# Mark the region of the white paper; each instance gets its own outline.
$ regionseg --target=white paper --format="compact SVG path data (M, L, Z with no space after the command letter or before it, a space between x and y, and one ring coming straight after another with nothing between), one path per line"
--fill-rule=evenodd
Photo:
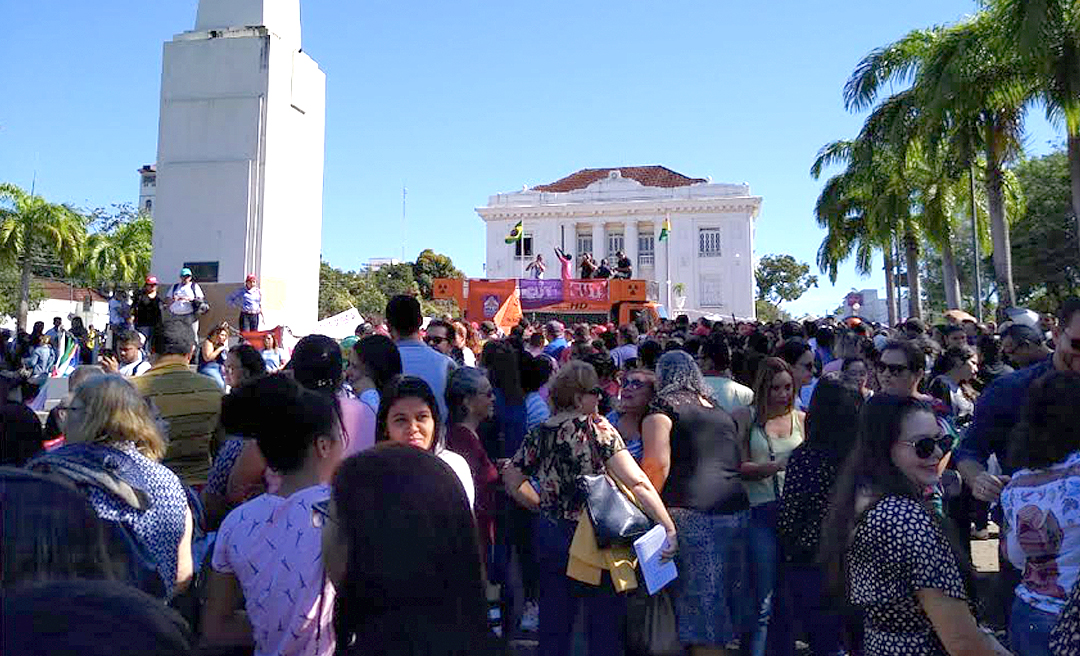
M677 577L677 571L674 561L661 562L661 553L667 540L666 531L662 525L657 524L648 532L634 541L633 545L638 558L640 568L649 594L654 595Z

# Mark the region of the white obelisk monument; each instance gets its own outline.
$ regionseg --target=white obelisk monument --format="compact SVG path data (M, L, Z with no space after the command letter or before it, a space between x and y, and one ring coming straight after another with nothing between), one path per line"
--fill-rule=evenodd
M200 0L195 29L178 35L164 45L160 111L152 269L166 294L183 266L193 268L197 281L241 286L247 274L256 274L263 292L264 328L285 324L301 335L317 320L321 235L325 116L325 74L301 48L300 0ZM237 313L229 309L226 319Z

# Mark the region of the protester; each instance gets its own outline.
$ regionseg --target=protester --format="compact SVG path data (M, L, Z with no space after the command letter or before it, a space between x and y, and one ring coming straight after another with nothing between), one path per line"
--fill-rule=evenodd
M461 456L447 448L443 428L444 424L432 391L425 381L415 376L404 375L395 378L388 387L381 401L377 422L376 442L387 441L414 447L432 453L447 463L457 476L471 508L475 503L475 488L468 462Z
M632 262L621 250L616 252L616 262L615 277L621 279L630 279L632 276Z
M481 423L494 416L494 390L482 371L474 368L462 367L452 373L448 382L446 402L450 412L446 437L446 448L463 457L468 464L476 492L474 510L479 531L480 543L486 561L495 537L494 528L495 506L494 497L496 484L499 479L499 472L489 458L481 442L478 431Z
M414 296L400 295L392 297L387 305L386 315L391 334L400 354L403 374L418 377L427 383L435 395L439 416L445 418L447 414L445 404L445 390L447 377L456 364L449 357L425 344L421 339L419 333L422 322L420 303Z
M592 275L593 278L602 279L607 279L612 277L612 271L608 263L607 259L601 259L598 265Z
M270 373L276 373L268 370L266 363L261 354L252 346L248 344L241 344L229 351L225 361L224 372L224 379L229 388L234 389Z
M29 463L30 468L47 466L53 471L74 466L81 472L93 472L94 482L89 484L80 475L79 482L86 485L86 496L100 518L124 524L136 536L141 546L152 558L168 596L185 589L193 576L192 550L193 520L184 486L174 473L160 463L166 451L166 443L146 404L129 381L117 375L101 375L86 381L75 393L69 405L65 423L66 445Z
M139 376L147 372L153 365L143 357L142 346L143 335L135 331L125 329L117 333L114 339L114 347L115 355L104 355L101 359L101 366L107 373L117 373L124 376Z
M546 270L546 265L543 260L542 254L537 254L536 259L528 264L525 269L526 273L529 273L531 278L536 279L542 279Z
M365 404L377 415L379 408L380 396L392 380L402 373L401 356L395 343L388 337L381 335L370 335L360 339L348 353L349 364L346 376L360 401Z
M205 301L205 296L202 289L193 279L192 272L189 268L183 267L179 275L179 282L171 287L168 309L173 320L179 321L189 326L197 339L199 333L198 326L198 320L200 313L200 307Z
M800 626L813 654L834 656L842 653L843 614L827 593L826 572L817 560L821 532L840 467L853 450L859 413L864 401L863 395L857 387L834 374L823 377L817 386L806 419L806 441L791 452L785 472L785 481L777 513L777 532L782 572L781 605L794 610L791 615L792 625L773 622L770 626L770 641L777 656L794 654L796 636L792 634L793 625ZM848 643L848 652L857 653L858 645Z
M386 444L345 460L334 478L331 502L325 507L318 505L314 508L323 524L323 550L328 574L336 589L333 623L341 656L455 655L496 653L487 628L484 592L476 533L467 497L446 463L422 450Z
M573 278L572 271L572 256L559 247L555 247L556 256L560 264L560 276L561 280L565 281Z
M224 371L223 373L230 334L230 327L225 321L213 327L201 344L198 354L198 373L209 377L217 383L221 389L225 390Z
M959 346L951 346L939 357L931 374L931 380L927 391L946 406L950 418L956 427L962 428L968 424L973 416L976 394L973 384L978 372L977 352L969 346L964 344Z
M515 454L525 437L527 420L526 395L522 380L521 360L522 356L507 340L487 342L481 356L481 363L487 373L495 394L495 426L494 437L489 437L487 442L497 447L495 453L497 458L509 458Z
M610 355L617 368L622 369L632 366L636 366L638 357L638 349L637 345L639 336L637 328L632 324L627 324L619 327L617 335L618 342L618 346L610 351Z
M1001 346L1001 339L995 335L980 335L976 341L976 346L979 357L979 370L975 384L976 390L980 392L999 377L1015 372L1013 368L1002 361Z
M546 398L548 382L553 374L554 368L553 360L549 356L541 355L534 357L530 357L524 360L521 367L521 376L522 388L526 395L525 399L526 413L525 428L527 432L550 417L550 409Z
M1023 324L1013 324L1004 330L1001 336L1001 352L1004 359L1016 369L1021 369L1044 361L1051 355L1051 351L1045 344L1045 337L1039 330Z
M28 357L23 360L23 367L27 370L29 379L37 385L43 384L50 373L56 359L56 354L50 343L50 339L47 335L43 334L38 337L37 343Z
M869 385L871 377L870 374L870 367L864 359L857 357L855 358L848 358L843 360L839 371L844 381L857 387L861 395L866 399L873 395L873 391Z
M283 350L277 342L277 339L273 332L267 332L263 339L263 348L261 352L261 356L264 361L266 372L271 374L279 372L284 368L287 358Z
M221 387L211 379L191 371L189 365L195 349L194 335L186 323L169 320L156 332L153 349L154 365L144 374L131 380L145 399L152 403L167 427L167 448L162 463L178 475L185 485L205 485L210 463L210 446L219 444L221 435L219 425L222 391Z
M814 353L806 342L798 338L789 338L777 347L775 355L786 362L790 367L793 380L793 390L795 407L800 411L805 411L808 406L815 382L814 375Z
M547 346L543 350L544 354L549 355L557 361L560 361L564 349L568 347L569 343L565 337L565 328L561 322L552 320L544 325L544 334L548 342Z
M154 336L154 331L161 325L163 316L162 312L164 303L158 294L158 279L153 276L148 276L142 289L136 296L133 306L133 323L136 331L143 335L147 344L152 344Z
M469 331L468 327L464 322L458 321L453 321L450 325L452 329L450 335L453 346L453 359L461 366L476 367L476 353L468 346L469 336Z
M822 532L822 548L832 581L845 589L848 600L864 612L865 654L901 653L922 654L1008 654L991 635L981 632L967 604L971 601L961 564L935 512L924 503L924 490L939 481L939 462L951 447L951 439L943 435L931 408L918 398L878 394L868 401L861 414L858 442L836 485L833 506Z
M685 352L673 351L661 356L657 366L656 383L657 393L642 424L642 468L659 490L678 530L678 553L675 557L679 575L672 588L679 640L694 654L708 654L724 648L747 630L752 613L752 600L745 599L747 566L746 555L749 517L747 495L738 477L741 458L736 426L729 414L716 404L693 359Z
M803 413L795 409L795 392L793 368L779 358L766 358L760 366L754 388L754 406L738 410L732 415L739 429L741 449L746 458L739 469L750 504L749 538L751 547L749 553L757 613L756 627L747 638L751 655L761 656L765 655L771 617L784 626L791 619L784 614L791 610L773 602L780 580L778 576L778 547L776 534L777 508L784 488L785 470L790 453L803 442ZM811 350L802 342L803 354L796 359L804 359Z
M569 654L579 596L583 601L587 649L594 654L621 654L624 640L625 599L616 594L609 575L602 577L599 587L582 596L567 574L570 545L584 504L577 491L578 477L587 474L608 473L631 489L647 515L664 526L667 534L664 556L673 557L678 545L676 529L652 483L627 452L619 434L597 411L599 394L597 373L588 364L572 361L560 369L551 386L551 402L555 414L529 434L502 474L505 487L518 503L539 513L533 522L533 541L541 571L540 600L539 654L546 655Z
M1023 468L1015 472L1001 494L1001 505L1004 517L1002 539L1003 551L1016 569L1022 572L1020 584L1016 588L1009 626L1009 644L1018 656L1047 655L1051 631L1061 615L1070 590L1076 585L1080 571L1080 433L1076 430L1080 422L1080 373L1054 371L1039 380L1030 388L1022 438L1016 445L1014 462Z
M245 280L244 286L234 291L227 299L229 305L239 309L238 329L242 332L251 332L259 330L259 323L262 316L262 294L257 284L257 277L250 273Z
M586 253L581 256L579 267L580 267L580 279L588 279L593 278L596 270L596 265L590 253Z
M626 373L622 378L616 408L605 416L618 431L623 438L625 446L636 461L641 462L643 451L643 422L655 397L656 376L653 371L636 369Z
M894 396L909 397L918 397L924 400L930 399L918 393L925 369L925 356L913 342L896 340L887 342L881 352L876 366L877 376L881 392Z
M329 482L342 458L344 449L333 398L303 389L280 373L253 382L242 390L243 402L261 405L262 414L248 429L270 466L281 476L281 486L275 493L262 495L233 510L220 527L214 549L203 620L205 641L212 646L254 646L256 654L328 656L335 653L335 642L331 624L335 600L334 586L328 579L322 556L322 523L315 520L313 506L330 498Z
M721 338L709 338L702 347L702 372L705 381L713 391L713 397L719 406L730 414L739 408L749 407L753 402L753 390L739 383L732 379L731 364L731 351L727 342Z
M455 332L452 326L447 322L438 319L434 319L429 322L425 331L425 335L423 340L426 345L448 357L453 358L453 341ZM455 363L460 366L463 363L457 362Z

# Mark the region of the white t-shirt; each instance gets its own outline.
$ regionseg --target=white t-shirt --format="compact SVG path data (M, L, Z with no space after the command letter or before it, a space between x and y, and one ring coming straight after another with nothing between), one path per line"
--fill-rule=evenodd
M186 284L176 283L171 290L170 295L178 297L178 300L172 301L169 307L170 312L174 315L185 315L193 313L192 301L197 298L205 298L203 292L197 283L192 282Z
M321 528L314 528L311 504L329 499L331 492L329 485L317 485L299 491L286 498L272 494L264 494L243 504L229 513L219 529L211 566L216 572L235 575L242 589L255 643L255 656L333 656L335 645L332 623L335 593L332 583L325 577L321 556Z
M471 475L471 471L467 462L462 456L447 449L444 449L436 455L450 466L458 477L465 492L467 497L470 509L474 508L475 498L475 494L474 483Z
M124 376L140 376L152 367L151 363L145 360L140 357L137 361L120 367L118 373Z

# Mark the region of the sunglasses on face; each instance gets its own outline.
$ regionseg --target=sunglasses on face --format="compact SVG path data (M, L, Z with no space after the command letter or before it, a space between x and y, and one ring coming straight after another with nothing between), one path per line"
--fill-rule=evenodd
M639 379L629 379L623 381L622 388L628 390L635 390L640 389L644 387L648 384L647 382Z
M907 365L895 364L888 364L880 362L876 364L876 369L878 373L884 373L887 371L893 375L898 376L905 372L909 371L909 367Z
M425 338L425 343L429 345L436 345L446 342L450 341L446 338L438 336L429 336Z
M949 453L952 448L952 437L946 436L928 437L930 436L916 439L912 441L901 441L901 443L912 447L919 458L924 459L928 458L934 453L935 449L940 449L943 455Z
M584 392L591 395L602 396L603 392L602 388L598 387L595 387L591 389Z

